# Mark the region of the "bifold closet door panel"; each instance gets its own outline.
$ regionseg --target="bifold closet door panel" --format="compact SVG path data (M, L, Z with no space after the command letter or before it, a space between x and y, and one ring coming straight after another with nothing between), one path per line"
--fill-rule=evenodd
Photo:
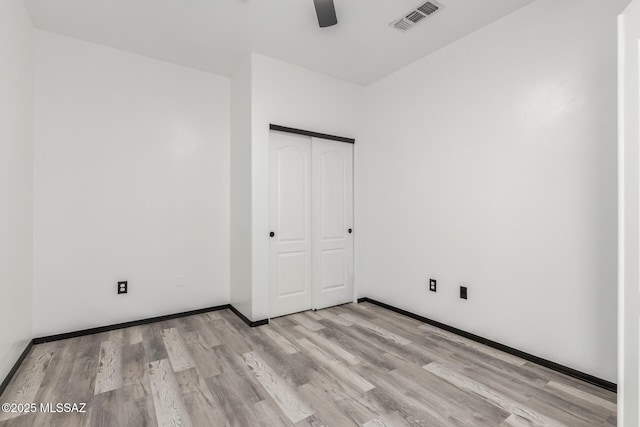
M270 282L270 316L274 317L311 309L311 271L312 267L311 244L311 138L297 135L278 132L270 132L270 221L271 225Z
M311 143L312 175L312 202L311 206L312 216L312 270L313 308L319 309L353 301L353 154L353 144L313 138Z

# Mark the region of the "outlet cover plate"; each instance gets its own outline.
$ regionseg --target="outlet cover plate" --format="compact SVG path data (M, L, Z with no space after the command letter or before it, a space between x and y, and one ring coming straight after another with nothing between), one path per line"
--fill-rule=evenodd
M437 283L436 279L429 279L429 290L432 292L437 292Z
M118 282L117 293L120 294L126 294L128 291L128 282L126 281L120 281Z
M466 286L460 286L460 298L466 300L468 295L467 288Z

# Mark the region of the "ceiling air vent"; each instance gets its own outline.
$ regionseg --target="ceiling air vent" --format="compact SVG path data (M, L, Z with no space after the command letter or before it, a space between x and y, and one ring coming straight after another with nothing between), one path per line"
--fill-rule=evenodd
M441 10L444 6L440 3L436 1L428 1L416 9L412 10L400 18L393 21L390 25L395 28L403 32L405 32L410 29L425 18L430 16Z

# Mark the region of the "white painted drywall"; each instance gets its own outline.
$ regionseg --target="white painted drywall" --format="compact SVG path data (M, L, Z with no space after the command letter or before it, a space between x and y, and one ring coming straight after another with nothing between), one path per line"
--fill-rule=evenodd
M639 212L640 190L639 180L640 172L640 130L637 125L640 111L640 0L634 0L618 18L618 85L619 119L618 126L619 210L619 253L618 358L618 426L623 427L631 427L640 425L640 409L639 401L640 393L639 338L640 296L638 291L640 266L639 240L640 216Z
M0 358L0 382L4 379L32 337L32 313L33 219L33 27L21 0L7 0L0 2L0 273Z
M358 242L360 293L425 316L614 382L616 378L616 235L617 221L616 174L616 16L629 0L539 0L365 89L365 140L359 147L365 162L356 174L356 195L362 215ZM465 302L457 297L459 284L469 286L469 299ZM429 277L438 279L438 293L427 292Z
M307 69L257 54L252 54L251 62L252 68L252 169L252 317L253 321L269 317L269 236L269 124L273 124L359 139L362 134L363 88ZM358 156L357 141L354 157Z
M229 303L229 79L46 32L36 31L35 125L35 176L34 329L37 336L109 324ZM129 294L116 295L116 281L129 280Z
M231 264L230 268L231 286L230 292L231 304L247 317L252 318L251 230L251 110L252 106L251 91L251 56L247 56L231 79L231 150L230 158L231 166L231 192L230 196L231 208L230 248Z

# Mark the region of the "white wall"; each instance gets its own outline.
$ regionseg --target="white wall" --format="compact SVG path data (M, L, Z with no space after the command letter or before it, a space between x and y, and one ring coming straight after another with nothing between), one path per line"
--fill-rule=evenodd
M360 185L355 189L363 216L358 247L363 294L611 381L616 381L616 16L628 0L539 0L365 89L365 141L360 147L366 161L356 177ZM469 286L469 301L457 298L459 283ZM428 277L438 279L438 294L428 293Z
M32 318L33 214L33 28L29 17L21 0L7 0L0 2L0 273L0 355L0 382L4 379L32 337Z
M640 39L640 0L634 0L619 18L618 28L619 32L618 84L619 92L619 147L619 248L618 363L618 426L623 427L631 427L640 425L640 366L639 337L640 295L638 290L640 267L640 217L639 213L640 201L640 130L637 123L640 112L640 52L638 48Z
M251 61L251 56L247 56L238 69L231 80L231 196L231 242L231 304L247 317L252 317L251 234L251 152L252 132L251 115L252 103L251 80L252 76Z
M228 303L229 291L229 79L73 39L38 31L36 36L35 167L35 212L34 329L37 336L109 324ZM116 281L129 280L129 294L116 296Z
M252 282L253 290L252 320L266 319L269 315L269 207L269 124L276 124L296 128L358 139L362 134L363 88L307 69L257 54L252 54L252 237ZM356 141L355 157L358 157L358 141Z

